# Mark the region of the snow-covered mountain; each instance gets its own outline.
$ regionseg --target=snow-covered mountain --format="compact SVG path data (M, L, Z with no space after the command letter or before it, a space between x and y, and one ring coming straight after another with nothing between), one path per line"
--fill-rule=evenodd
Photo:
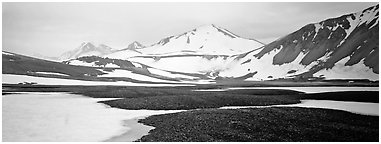
M242 38L220 27L213 25L209 25L197 28L179 35L172 36L165 38L154 44L145 47L137 43L132 43L128 48L101 56L105 58L127 60L132 62L142 64L154 68L167 71L191 74L202 75L212 79L233 79L260 80L289 79L300 80L323 79L363 79L378 80L379 67L378 64L379 25L378 4L359 12L345 15L336 18L332 18L316 23L309 24L294 32L278 39L270 44L266 45L253 39L248 39Z
M133 49L128 49L103 56L112 59L122 59L144 64L153 67L165 70L176 72L210 76L212 78L216 77L216 72L223 70L229 67L228 65L232 59L227 58L256 49L264 46L264 44L253 39L244 39L220 27L213 25L206 25L184 33L182 34L165 38L156 43L146 47L132 50Z
M127 48L125 48L103 56L104 57L115 59L126 59L130 57L139 56L143 53L138 50L141 49L145 47L145 46L136 41L134 41L134 42L128 45Z
M258 80L264 80L282 78L302 78L304 79L313 77L317 78L336 79L365 79L378 80L379 66L378 62L379 26L379 6L377 5L356 13L340 16L342 17L328 19L317 23L309 24L296 31L277 40L267 45L258 52L256 51L249 53L244 57L236 62L237 64L228 71L221 72L219 76L231 76L244 75L248 72L257 72L251 79Z
M153 56L186 55L233 55L242 53L247 52L253 49L258 48L263 46L263 44L255 40L252 40L241 38L225 29L214 25L206 25L176 36L169 36L150 46L144 47L138 43L131 44L128 48L123 51L103 56L116 59L125 59L138 55L132 53L141 53L140 57L141 56Z
M142 53L152 55L158 55L179 53L184 52L197 54L212 55L232 55L244 53L256 48L262 47L264 45L258 41L245 39L238 36L223 28L213 25L206 25L179 35L175 36L171 36L161 40L157 43L149 47L140 50Z
M89 42L83 42L79 47L71 51L66 52L62 54L59 58L61 60L66 60L78 58L84 56L101 56L115 52L117 50L114 50L110 47L103 44L96 46L93 44Z
M136 41L134 41L134 42L128 45L127 48L121 50L134 50L144 48L145 46L140 43Z

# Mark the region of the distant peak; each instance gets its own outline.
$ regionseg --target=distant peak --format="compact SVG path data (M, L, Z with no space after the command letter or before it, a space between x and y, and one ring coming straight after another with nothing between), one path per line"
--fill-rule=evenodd
M82 42L79 48L88 48L95 47L95 45L93 43L89 42Z
M138 45L143 45L137 41L135 41L131 44Z
M128 45L127 49L132 49L130 50L137 49L145 47L140 43L136 41L132 42L132 43Z
M213 32L221 32L223 34L232 38L236 38L239 37L239 36L231 32L224 28L218 26L214 24L208 24L210 25L205 25L200 27L196 29L196 31L200 31Z
M93 45L92 42L86 41L85 41L80 44L82 45L89 45L89 44Z

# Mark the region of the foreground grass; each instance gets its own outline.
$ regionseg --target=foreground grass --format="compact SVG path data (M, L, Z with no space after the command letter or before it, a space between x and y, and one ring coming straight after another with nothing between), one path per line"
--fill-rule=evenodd
M299 95L300 97L300 99L306 99L323 100L327 100L344 101L363 102L379 103L379 92L377 91L353 91L349 92L331 92L321 93L309 94L305 94Z
M151 116L145 119L139 120L140 123L156 127L148 134L137 141L163 141L167 142L204 141L260 141L275 142L298 141L329 141L333 142L340 141L378 141L378 116L365 116L342 111L321 109L293 108L260 108L258 109L233 109L229 110L217 109L208 109L188 111L179 113Z
M297 99L286 95L239 95L217 94L211 94L199 93L192 95L193 94L179 95L150 97L132 98L116 100L101 102L114 107L125 109L140 109L163 110L176 110L178 109L185 110L203 108L216 108L224 106L254 106L252 105L261 106L269 105L288 104L295 104L301 101Z

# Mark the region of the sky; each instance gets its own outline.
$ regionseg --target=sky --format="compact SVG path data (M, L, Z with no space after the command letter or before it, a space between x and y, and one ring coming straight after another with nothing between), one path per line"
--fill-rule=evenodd
M326 19L340 16L344 14L356 12L377 4L374 2L328 2L324 3L312 2L299 3L293 2L238 2L210 2L184 3L155 2L134 3L130 2L120 3L104 3L100 2L92 3L66 3L58 2L50 3L2 2L2 50L31 56L37 54L41 54L47 56L58 56L65 52L79 47L82 42L92 42L96 44L104 44L116 49L126 48L132 42L137 41L145 45L151 45L166 37L173 35L177 35L204 25L213 24L226 29L242 37L259 40L265 43L269 43L278 38L284 36L297 30L307 24L319 22Z

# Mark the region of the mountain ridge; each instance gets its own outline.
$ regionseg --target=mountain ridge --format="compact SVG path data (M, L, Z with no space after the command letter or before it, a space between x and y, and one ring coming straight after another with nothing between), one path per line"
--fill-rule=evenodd
M62 54L61 55L59 58L61 60L65 60L78 58L82 56L89 56L93 55L96 56L100 56L112 53L116 51L112 48L108 46L103 44L98 44L100 45L96 46L91 42L82 42L80 46L75 49L68 51Z
M122 60L126 60L149 67L166 71L202 75L210 79L234 79L259 81L266 80L289 79L298 81L341 78L346 79L361 79L378 80L379 67L378 64L379 25L378 4L355 13L347 14L334 18L330 18L314 23L307 24L299 29L266 45L254 39L249 39L243 38L223 28L212 24L202 26L178 35L174 35L164 38L153 44L148 46L142 45L136 41L129 44L127 48L119 50L114 50L104 45L96 46L90 43L84 43L70 54L74 57L78 56L73 63L88 65L90 64L86 62L81 62L80 55L87 56L94 50L102 49L106 51L105 53L95 53L95 55L100 57L98 61ZM91 62L96 62L98 57L94 57Z

